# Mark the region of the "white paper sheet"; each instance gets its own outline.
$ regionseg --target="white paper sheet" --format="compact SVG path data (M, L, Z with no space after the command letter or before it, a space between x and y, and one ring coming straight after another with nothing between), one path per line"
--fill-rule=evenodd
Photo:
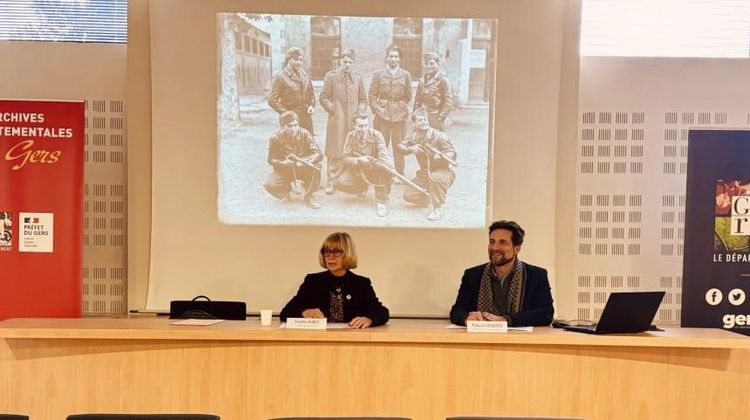
M346 329L351 328L348 323L331 323L329 322L326 329ZM286 327L286 322L282 322L279 328L285 329Z
M179 320L170 322L170 325L193 326L206 326L213 325L225 321L221 319L183 319Z
M508 327L508 331L532 332L533 332L533 327L529 326L530 327ZM450 324L445 328L452 329L466 329L466 326L462 326L454 324Z

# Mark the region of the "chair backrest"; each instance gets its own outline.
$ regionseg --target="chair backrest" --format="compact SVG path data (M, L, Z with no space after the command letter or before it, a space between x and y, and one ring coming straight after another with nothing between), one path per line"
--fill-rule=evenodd
M0 415L0 420L29 420L29 417L25 415L2 414L0 414Z
M517 416L503 416L499 417L483 416L454 416L452 417L447 417L446 420L584 420L579 418L559 417L539 417Z
M405 417L280 417L276 418L268 419L269 420L411 420L411 418Z
M220 417L215 415L201 414L77 414L67 416L67 420L220 420Z

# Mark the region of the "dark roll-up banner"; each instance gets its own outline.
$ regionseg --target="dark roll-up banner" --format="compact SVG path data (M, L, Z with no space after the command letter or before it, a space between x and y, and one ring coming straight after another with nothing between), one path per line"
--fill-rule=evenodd
M0 320L15 317L77 317L81 315L83 201L84 119L84 102L0 100Z
M728 130L690 130L689 135L683 271L682 312L681 321L682 327L716 327L750 335L750 304L746 296L750 291L750 131Z

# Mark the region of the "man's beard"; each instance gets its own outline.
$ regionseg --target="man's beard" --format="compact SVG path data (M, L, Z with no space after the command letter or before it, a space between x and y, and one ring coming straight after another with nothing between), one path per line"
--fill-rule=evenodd
M514 261L515 255L512 255L509 259L504 253L503 255L496 258L489 257L491 262L494 267L500 267L512 262Z

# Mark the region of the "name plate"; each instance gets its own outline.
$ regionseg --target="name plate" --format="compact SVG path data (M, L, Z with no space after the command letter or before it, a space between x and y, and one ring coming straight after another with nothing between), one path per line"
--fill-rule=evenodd
M299 329L322 330L326 330L327 326L327 318L287 318L286 323L286 329Z
M467 322L467 332L507 333L508 331L507 321L481 321L471 320Z

